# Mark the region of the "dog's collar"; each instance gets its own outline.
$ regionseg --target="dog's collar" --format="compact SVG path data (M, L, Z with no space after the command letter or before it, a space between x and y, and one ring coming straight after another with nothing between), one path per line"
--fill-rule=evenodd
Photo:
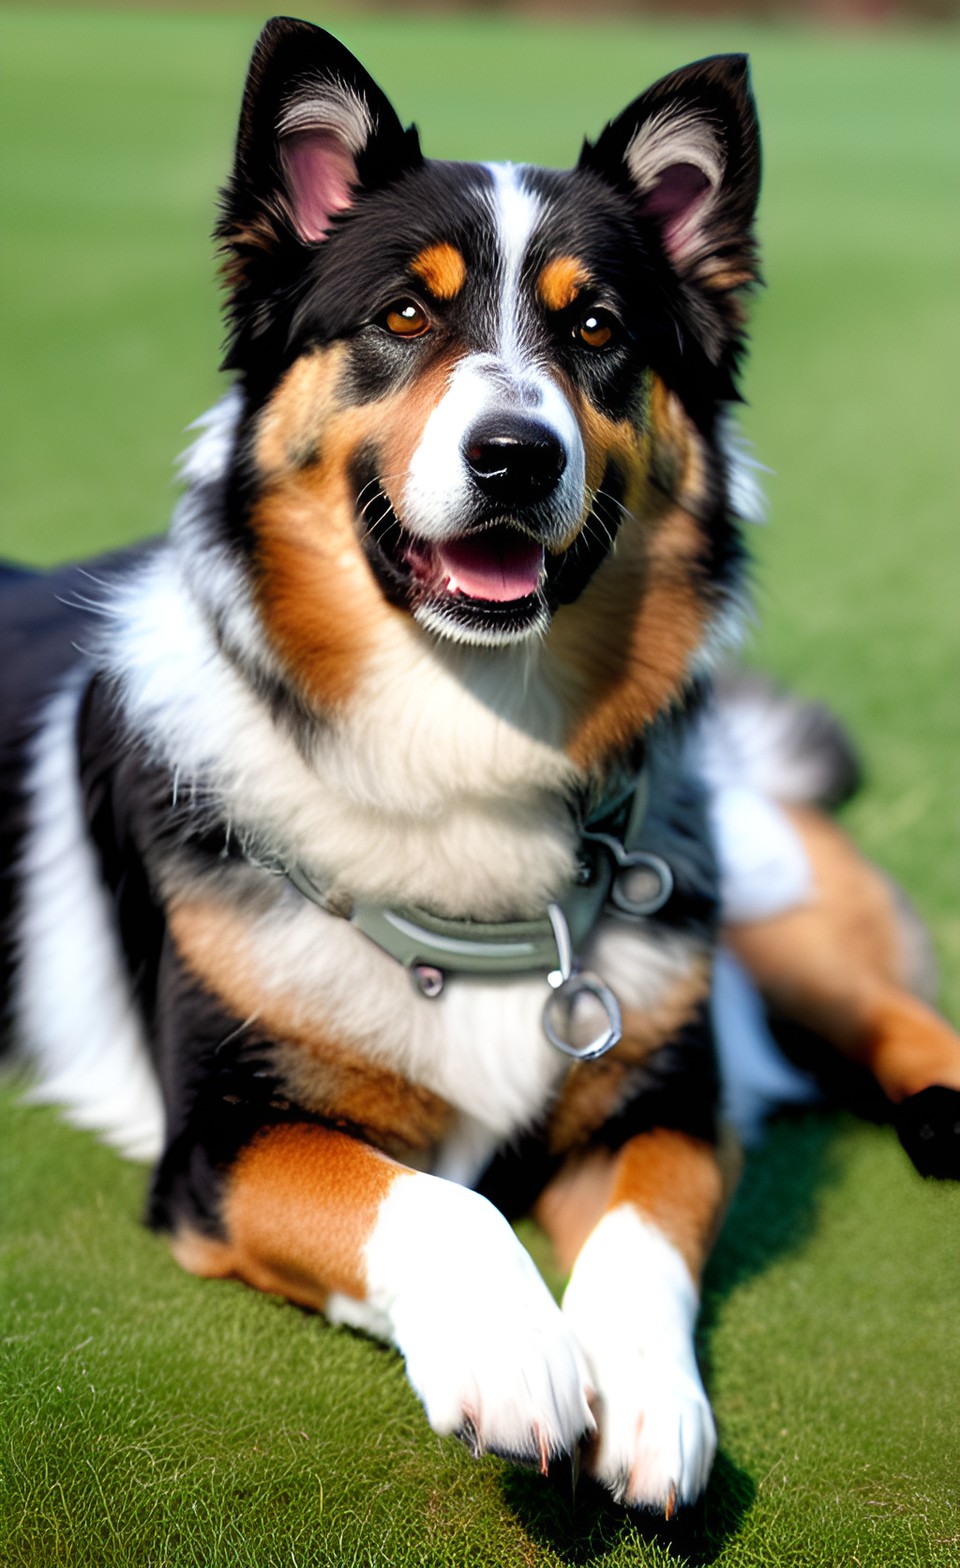
M638 848L649 800L649 778L643 769L614 798L606 800L591 814L581 831L577 875L564 897L540 919L494 922L444 918L415 906L392 906L360 901L349 907L339 904L299 865L283 868L288 881L304 896L328 912L348 920L384 952L408 969L420 993L430 999L441 995L448 974L500 978L524 973L545 975L551 990L544 1009L543 1026L549 1041L560 1050L579 1059L592 1059L610 1049L621 1036L620 1010L615 997L600 977L576 968L575 957L605 911L625 920L649 918L665 905L674 888L670 867L660 856ZM585 1045L573 1043L573 1004L586 993L607 1021Z

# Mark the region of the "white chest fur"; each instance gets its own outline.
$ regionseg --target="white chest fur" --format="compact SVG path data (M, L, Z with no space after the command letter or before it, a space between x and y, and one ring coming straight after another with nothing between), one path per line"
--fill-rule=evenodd
M210 798L236 835L304 867L321 883L356 899L423 904L437 912L485 919L538 912L569 880L575 848L573 825L563 797L579 776L562 749L562 714L547 682L529 664L526 650L503 650L503 659L473 650L437 648L399 618L389 624L378 658L364 672L348 709L324 723L307 749L301 748L220 651L205 618L199 614L175 554L163 552L118 603L110 662L122 682L125 708L136 731L144 736L182 800Z
M493 920L539 914L568 888L578 842L565 795L580 780L562 748L562 713L533 651L505 649L501 659L470 649L437 648L400 618L391 621L374 665L365 669L350 707L319 728L308 748L296 742L218 648L173 551L160 553L118 608L114 661L129 718L171 780L179 800L210 804L241 841L304 867L320 884L353 900L420 905L439 914ZM490 1147L537 1119L548 1106L569 1064L544 1037L541 1020L548 989L544 975L496 980L450 977L440 999L422 998L404 969L351 926L281 883L245 924L241 962L270 1014L272 998L299 1030L339 1042L440 1096L462 1114L455 1146L441 1155L455 1174ZM690 962L688 954L609 920L595 933L585 960L610 979L625 1007L654 1007Z

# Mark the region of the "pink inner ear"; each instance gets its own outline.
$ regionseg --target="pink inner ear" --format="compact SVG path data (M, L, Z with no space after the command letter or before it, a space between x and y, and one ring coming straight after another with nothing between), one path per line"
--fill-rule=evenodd
M664 242L669 250L675 251L688 222L711 189L711 183L705 172L697 166L689 163L678 163L662 170L654 186L643 197L642 208L645 214L653 218L662 226Z
M331 131L312 130L291 135L283 140L282 158L291 200L292 215L301 238L309 242L322 240L335 214L350 206L357 173L353 158L342 140Z

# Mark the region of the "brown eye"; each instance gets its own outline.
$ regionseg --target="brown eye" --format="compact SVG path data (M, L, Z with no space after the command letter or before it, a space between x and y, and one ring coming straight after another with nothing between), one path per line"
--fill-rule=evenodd
M414 338L422 336L431 330L431 324L424 310L412 300L400 300L390 306L381 319L387 330L394 336L406 338Z
M580 340L590 348L599 349L608 345L614 337L614 322L609 313L601 310L590 310L583 315L577 325L576 334Z

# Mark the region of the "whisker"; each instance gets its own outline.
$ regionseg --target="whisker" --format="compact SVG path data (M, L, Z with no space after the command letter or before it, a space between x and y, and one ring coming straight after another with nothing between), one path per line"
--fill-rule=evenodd
M86 568L80 565L75 565L74 570L94 584L107 590L111 591L118 586L117 582L100 578Z
M616 526L603 516L602 509L597 506L597 497L583 524L583 531L588 537L597 541L607 548L612 544L616 531Z
M595 493L595 501L601 500L605 503L613 506L626 517L632 516L628 507L614 495L599 488Z
M259 1014L255 1012L249 1016L221 1039L214 1048L214 1054L221 1052L224 1048L250 1029L257 1021Z
M106 619L116 618L119 612L116 606L91 599L77 592L70 596L54 595L55 600L68 608L96 615Z
M386 483L406 480L411 477L411 469L407 469L376 475L365 483L359 491L356 498L358 502L371 487L381 489Z
M382 523L391 515L392 508L387 498L381 494L370 499L360 515L363 524L362 533L363 538L371 537ZM383 509L377 517L368 520L366 514L378 499L384 501Z
M359 516L364 517L369 510L379 502L382 502L389 507L389 500L383 489L377 489L369 498L359 510Z

